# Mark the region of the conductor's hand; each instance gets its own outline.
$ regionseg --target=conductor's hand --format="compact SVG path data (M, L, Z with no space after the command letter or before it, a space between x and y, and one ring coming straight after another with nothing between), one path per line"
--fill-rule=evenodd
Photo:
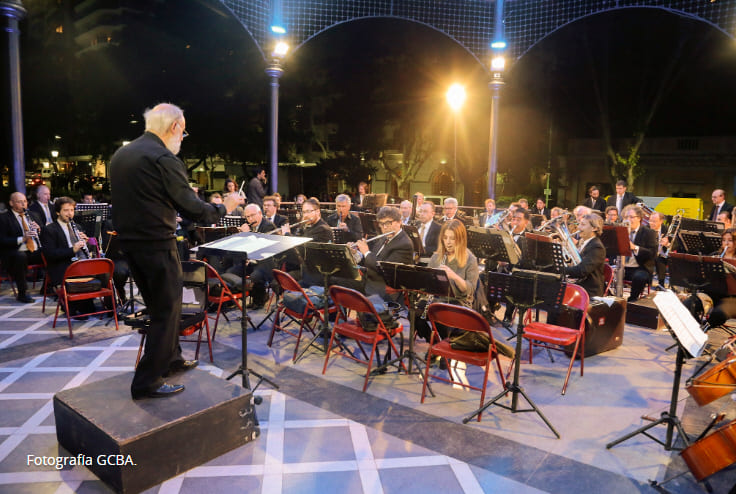
M228 214L235 210L235 209L238 205L238 199L237 195L229 194L223 198L223 204L225 205L227 213Z

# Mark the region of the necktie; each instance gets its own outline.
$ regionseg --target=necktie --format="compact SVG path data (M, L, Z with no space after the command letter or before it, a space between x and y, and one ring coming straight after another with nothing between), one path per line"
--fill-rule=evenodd
M426 247L424 237L425 228L425 224L422 224L418 232L422 243L422 245Z
M25 217L25 213L19 213L20 217L21 217L24 235L30 234L30 229ZM36 250L36 244L32 238L29 238L26 240L26 244L28 251L33 252Z
M619 213L619 214L621 213L622 205L622 196L617 196L616 206Z

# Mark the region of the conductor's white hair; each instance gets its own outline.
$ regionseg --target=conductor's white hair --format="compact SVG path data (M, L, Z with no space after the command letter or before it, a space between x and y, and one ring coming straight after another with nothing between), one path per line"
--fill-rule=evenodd
M180 120L184 117L183 110L177 106L169 103L161 103L151 108L146 110L143 115L145 120L145 130L159 134L165 133L171 126L175 122Z

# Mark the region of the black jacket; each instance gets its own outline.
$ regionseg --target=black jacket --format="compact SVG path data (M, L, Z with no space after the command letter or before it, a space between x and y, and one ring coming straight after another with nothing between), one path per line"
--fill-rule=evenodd
M376 241L376 245L373 245L370 252L364 257L364 266L367 268L366 291L367 295L378 294L385 297L386 285L377 262L381 261L408 264L412 264L413 260L413 246L411 240L406 233L402 230L388 240L384 239L380 239Z
M274 226L279 228L288 222L288 218L279 214L275 214L272 220L266 216L264 214L264 219L269 221L274 224Z
M320 220L313 225L305 227L301 236L306 237L310 237L315 242L327 243L331 242L332 238L332 234L331 230L329 226L324 220L320 218Z
M655 260L658 249L657 235L655 231L645 226L641 225L634 238L633 243L640 248L635 257L639 266L645 269L651 274L654 272L655 264Z
M12 210L10 209L0 215L0 255L5 253L14 251L19 249L18 238L23 236L23 231ZM29 211L27 217L36 222L39 226L43 226L45 222L34 211Z
M602 197L598 197L595 201L591 197L587 197L582 205L598 211L605 212L606 206L607 208L606 202ZM615 194L614 196L614 207L615 205Z
M40 236L42 244L42 251L46 259L50 282L52 286L60 285L66 268L72 263L72 259L75 255L73 248L68 246L67 238L59 222L55 221L42 228Z
M152 133L148 132L115 152L110 163L110 178L113 207L112 220L123 248L134 250L175 248L177 210L183 217L206 223L216 223L226 212L224 205L213 205L200 200L189 184L184 163L166 148L161 139Z
M248 183L246 195L248 203L258 204L262 209L263 203L263 198L266 196L267 192L266 188L262 181L256 177L253 177Z
M732 213L734 206L726 202L724 202L722 207L721 208L720 212L722 212L727 211ZM717 207L713 206L709 215L708 219L711 221L716 221L717 217L716 212L716 208Z
M622 209L628 205L637 203L642 201L632 193L626 191L622 199ZM614 192L608 199L606 205L609 206L616 206L617 196Z
M46 223L46 218L45 213L42 206L38 201L34 201L29 207L29 211L35 212L38 216L43 219L43 222L38 224L43 227ZM50 201L48 205L51 218L51 222L55 221L58 216L55 211L54 204L51 202Z
M605 281L604 266L606 255L606 251L604 245L598 237L593 237L585 246L581 253L581 262L566 269L566 275L572 278L577 278L575 284L579 285L585 289L591 297L596 296L602 296L604 291Z
M350 212L344 221L347 226L348 230L345 234L345 237L348 242L355 242L362 238L363 238L363 230L359 215ZM339 217L338 213L333 213L325 220L330 227L337 227L339 222Z
M431 257L438 248L439 236L441 229L441 225L440 225L434 221L432 221L429 226L429 230L426 235L425 239L424 248L424 255ZM418 227L421 228L421 225Z

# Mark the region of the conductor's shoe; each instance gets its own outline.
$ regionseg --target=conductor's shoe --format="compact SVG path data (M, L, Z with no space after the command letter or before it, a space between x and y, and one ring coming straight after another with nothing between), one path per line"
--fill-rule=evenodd
M24 294L19 294L17 297L17 301L23 303L32 303L35 301L33 297L30 296L26 293L22 293Z
M181 392L185 389L184 385L163 383L162 385L155 389L138 393L133 393L133 399L135 400L147 398L159 398L168 397Z
M174 362L170 365L168 373L166 374L167 376L188 371L198 366L199 360L179 360Z

